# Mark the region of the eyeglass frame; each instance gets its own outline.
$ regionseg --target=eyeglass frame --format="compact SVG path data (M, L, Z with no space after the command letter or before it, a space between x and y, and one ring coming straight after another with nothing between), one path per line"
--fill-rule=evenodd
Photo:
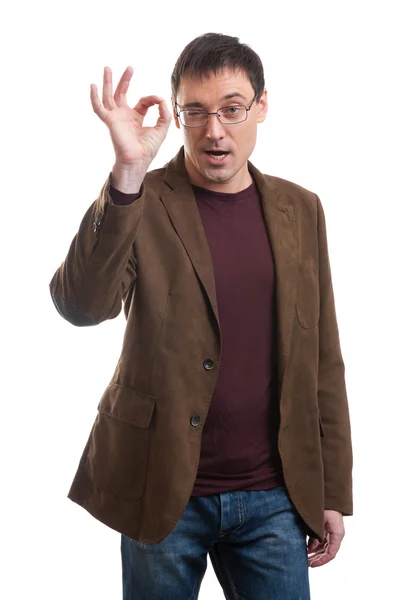
M246 110L246 117L241 121L234 122L230 123L222 123L219 111L225 108L229 108L231 106L225 106L221 107L215 112L208 112L203 109L198 109L207 112L207 119L205 123L201 125L186 125L181 121L180 116L181 112L187 112L191 110L196 110L194 109L184 109L177 113L177 108L178 104L175 100L175 110L177 118L179 118L181 124L185 127L190 128L194 128L203 127L208 124L210 115L216 114L219 121L222 125L232 125L239 124L246 121L248 117L248 113L257 96L257 92L253 99L248 107L243 104L237 106L243 106Z

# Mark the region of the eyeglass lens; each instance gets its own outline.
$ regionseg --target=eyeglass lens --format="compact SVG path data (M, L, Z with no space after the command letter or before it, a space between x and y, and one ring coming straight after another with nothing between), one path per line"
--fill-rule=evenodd
M218 110L219 117L222 124L237 123L245 120L247 115L247 110L245 106L241 105L233 106L224 107ZM208 113L203 110L185 110L180 112L180 117L184 125L191 126L200 126L206 124L208 117Z

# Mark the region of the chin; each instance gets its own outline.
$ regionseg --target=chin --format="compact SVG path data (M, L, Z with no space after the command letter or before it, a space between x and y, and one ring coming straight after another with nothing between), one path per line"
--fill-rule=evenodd
M204 178L210 181L212 181L218 183L222 183L229 180L233 175L233 174L226 171L214 172L216 171L208 171L208 170L202 173L201 173Z
M214 167L210 167L206 165L201 169L199 170L202 176L212 181L220 182L224 182L230 180L237 173L238 169L234 168L232 164L224 168Z

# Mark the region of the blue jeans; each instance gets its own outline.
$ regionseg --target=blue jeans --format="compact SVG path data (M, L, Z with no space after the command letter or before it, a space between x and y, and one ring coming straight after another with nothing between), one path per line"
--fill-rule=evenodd
M197 600L202 580L206 571L208 552L216 575L227 600L310 600L306 535L303 522L293 506L285 487L279 487L268 490L236 491L205 496L191 497L182 516L168 536L158 544L136 542L126 536L121 535L121 547L123 586L123 600Z

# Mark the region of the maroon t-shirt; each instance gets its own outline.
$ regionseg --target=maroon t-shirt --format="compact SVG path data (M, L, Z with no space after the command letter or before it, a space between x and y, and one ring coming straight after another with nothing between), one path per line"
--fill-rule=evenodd
M200 496L236 490L262 490L284 485L281 460L278 450L279 411L277 389L276 320L275 293L275 267L261 206L261 199L254 181L249 187L238 193L215 192L192 185L213 261L219 318L223 341L219 372L214 393L203 431L199 466L192 496ZM141 194L124 194L110 186L110 196L115 204L129 204Z

